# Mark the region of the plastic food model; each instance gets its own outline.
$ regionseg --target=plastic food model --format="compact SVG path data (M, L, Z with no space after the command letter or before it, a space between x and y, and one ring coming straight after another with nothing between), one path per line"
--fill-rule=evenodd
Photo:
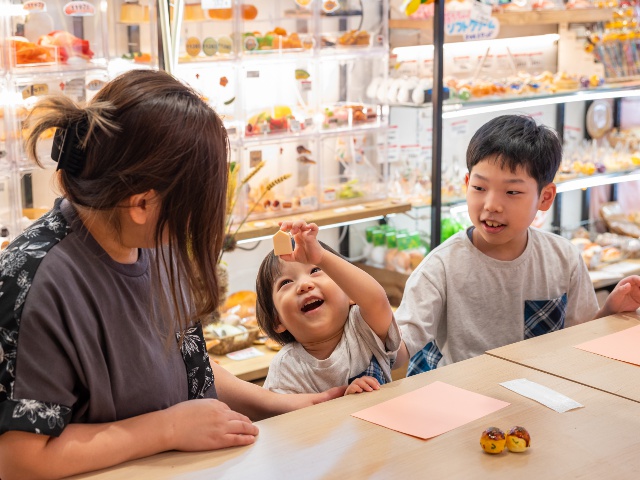
M509 451L516 453L524 452L528 448L530 447L530 436L528 432L524 427L518 426L514 426L507 432L506 437L506 445Z
M387 71L388 48L385 25L388 14L388 1L357 1L289 0L276 2L264 0L232 0L230 8L208 9L196 0L187 0L180 32L180 51L175 74L199 91L222 117L231 140L231 155L239 164L238 185L243 183L233 214L234 226L244 219L249 223L314 210L320 206L353 203L386 198L386 169L380 166L387 160L381 140L386 133L383 103L366 97L366 88L372 77ZM262 163L262 167L247 179L253 170Z
M332 205L368 201L383 198L387 195L387 180L376 167L380 155L385 155L385 150L379 151L375 134L343 135L322 140L320 157L321 171L321 191L320 200L323 205Z
M504 450L506 439L504 432L498 428L494 427L490 427L483 432L481 436L480 443L481 447L486 453L493 454L499 454Z

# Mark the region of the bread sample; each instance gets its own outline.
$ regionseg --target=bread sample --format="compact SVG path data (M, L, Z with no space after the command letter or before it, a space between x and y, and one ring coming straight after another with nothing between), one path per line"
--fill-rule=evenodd
M274 251L275 256L279 256L292 253L293 249L290 235L280 229L273 237Z
M487 453L493 454L497 454L501 453L504 449L506 441L505 435L503 431L498 428L494 427L490 427L481 434L480 444L483 450Z
M519 426L515 426L510 429L506 435L506 445L509 451L517 453L523 452L530 447L530 435L527 430L523 427Z

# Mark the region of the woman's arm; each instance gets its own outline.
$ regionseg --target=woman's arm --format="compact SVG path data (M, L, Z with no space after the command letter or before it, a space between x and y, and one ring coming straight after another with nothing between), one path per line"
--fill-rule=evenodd
M216 387L220 400L228 405L232 409L246 415L254 421L285 413L343 396L347 386L337 387L318 394L285 394L275 393L251 383L239 379L220 366L212 362L212 367L214 371Z
M100 424L69 424L58 438L31 433L12 431L0 435L0 478L7 480L15 478L59 478L112 466L131 460L148 456L168 450L197 451L210 450L253 443L259 430L247 417L233 411L222 402L210 399L185 401L166 409L115 422Z

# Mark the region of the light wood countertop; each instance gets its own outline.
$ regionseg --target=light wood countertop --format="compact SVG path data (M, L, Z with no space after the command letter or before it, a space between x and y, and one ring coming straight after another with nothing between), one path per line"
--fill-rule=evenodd
M479 357L385 385L377 392L349 396L259 422L260 434L253 446L202 453L168 452L76 478L125 479L161 479L170 478L193 479L364 479L440 478L447 479L516 478L520 480L546 478L636 478L640 467L639 446L640 404L551 375L484 354ZM352 413L432 383L437 380L509 402L508 407L427 441L405 435L352 417ZM549 387L582 403L586 407L560 414L502 387L497 383L518 378L525 378ZM532 435L532 447L522 455L506 452L496 456L485 454L479 446L480 435L489 425L507 429L515 425L525 426Z
M545 372L638 402L640 402L640 367L574 348L575 345L629 328L640 324L640 314L622 314L598 319L570 328L488 351L487 354Z

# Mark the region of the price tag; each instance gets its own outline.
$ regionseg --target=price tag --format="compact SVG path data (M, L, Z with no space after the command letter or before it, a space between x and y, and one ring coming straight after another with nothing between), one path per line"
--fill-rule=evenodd
M253 168L257 166L262 160L262 153L261 149L256 151L250 151L249 155L250 157L250 168Z
M492 6L487 4L482 3L477 0L473 2L470 14L470 19L480 22L489 23L491 20Z
M36 96L47 95L49 91L48 84L35 84L30 86L25 87L22 91L22 99L26 99L32 96Z
M250 347L245 349L233 352L228 353L226 356L231 359L236 361L249 359L252 358L262 356L265 354L254 347Z
M228 9L232 7L232 0L201 0L201 5L202 9Z
M317 198L314 196L310 196L306 197L301 197L300 199L300 203L301 207L310 208L314 208L317 204Z
M454 122L451 125L451 130L452 134L458 136L462 137L467 135L468 131L468 120L462 120Z
M251 71L247 71L247 78L259 78L260 74L261 73L257 70L249 70Z
M76 17L93 16L95 15L95 7L90 3L86 1L71 1L64 6L63 11L66 16Z
M301 91L311 91L312 89L312 81L308 80L301 80L300 83Z

